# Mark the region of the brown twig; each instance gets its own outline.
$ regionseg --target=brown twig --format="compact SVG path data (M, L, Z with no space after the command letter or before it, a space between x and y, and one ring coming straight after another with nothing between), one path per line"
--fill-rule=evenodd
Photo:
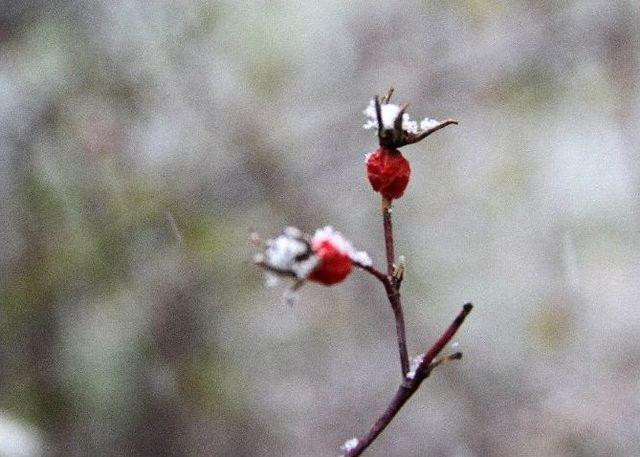
M459 314L450 325L448 329L440 336L436 342L422 357L422 361L413 373L409 373L404 379L390 403L384 412L378 419L371 428L362 438L358 439L357 444L345 453L343 457L355 457L361 455L367 448L382 432L389 424L407 401L416 391L421 384L430 374L434 368L444 362L461 358L462 353L456 353L440 359L436 359L437 356L451 339L462 324L472 308L471 304L467 302Z
M395 271L395 264L393 229L391 214L391 200L382 197L382 209L386 256L387 260L387 266L388 282L385 286L387 296L393 311L395 319L397 340L401 367L403 378L409 372L409 360L406 339L404 316L399 288L399 283L394 275Z
M354 265L368 272L381 282L384 287L394 315L396 324L396 331L402 374L403 378L408 373L409 369L408 350L407 351L404 317L400 299L400 294L398 288L398 283L393 276L388 275L373 266L366 266L354 261Z
M403 311L401 303L400 293L394 281L390 280L389 285L386 289L388 299L395 317L397 339L402 375L405 377L409 370L409 361L406 340L405 324Z
M389 277L386 274L375 267L370 265L366 266L357 262L354 262L354 265L366 271L372 275L380 281L386 288L389 281Z
M392 276L394 272L394 263L395 259L394 254L394 243L392 222L391 213L391 200L384 197L382 197L382 205L383 223L386 254L387 266L387 275Z
M387 263L387 275L382 281L395 318L397 340L402 373L403 378L409 370L409 364L404 317L399 289L400 283L394 275L395 271L394 243L392 222L391 215L391 200L382 197L382 210L386 257ZM373 271L368 272L373 273Z
M370 273L378 279L383 285L396 322L396 337L398 341L398 352L400 356L400 368L402 371L402 377L406 376L409 371L409 353L407 349L407 339L404 321L404 313L402 309L402 302L400 299L400 280L395 276L393 232L393 225L391 221L391 200L382 197L382 223L384 230L384 242L387 260L387 273L386 275L374 267L370 266L366 266L356 263L355 265Z

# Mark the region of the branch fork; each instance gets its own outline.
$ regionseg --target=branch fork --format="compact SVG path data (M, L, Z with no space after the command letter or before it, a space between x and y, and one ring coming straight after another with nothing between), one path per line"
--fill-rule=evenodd
M263 242L258 236L253 236L252 241L262 251L253 259L256 264L268 271L294 280L293 290L299 287L307 280L326 285L336 284L344 280L355 266L369 273L382 284L394 316L401 375L400 384L395 395L383 413L362 437L348 440L342 447L345 452L344 457L355 457L360 455L385 429L403 406L435 368L452 361L461 359L463 353L457 352L442 356L440 354L461 326L473 307L470 303L465 304L459 314L428 350L410 362L407 347L405 323L400 291L405 271L405 259L401 255L396 263L392 217L392 201L402 197L409 181L410 165L397 148L417 142L450 124L457 124L456 120L437 121L427 118L419 122L411 120L406 112L408 103L400 106L389 104L394 88L390 88L384 97L376 96L364 112L368 119L365 128L376 128L380 147L367 156L366 163L367 175L374 191L382 195L381 205L386 261L386 267L383 271L375 267L367 253L355 250L352 245L330 226L318 229L312 237L292 227L286 228L281 236Z
M405 273L405 261L402 255L396 265L395 259L392 217L392 199L383 194L381 207L382 213L386 258L386 274L371 265L356 265L371 274L382 283L395 318L398 349L401 367L402 379L395 395L385 410L369 430L359 439L355 438L345 443L345 457L355 457L361 455L389 424L403 406L435 368L449 362L463 358L461 352L439 356L461 326L472 309L471 303L465 304L459 314L429 349L414 360L414 367L410 366L407 348L404 315L401 301L400 288ZM388 105L394 89L390 88L385 97L374 97L375 116L377 123L380 147L394 150L405 145L414 143L449 125L459 123L451 119L439 122L426 119L418 125L405 114L408 104L397 107L391 104L391 112L397 108L392 126L384 124L383 107Z

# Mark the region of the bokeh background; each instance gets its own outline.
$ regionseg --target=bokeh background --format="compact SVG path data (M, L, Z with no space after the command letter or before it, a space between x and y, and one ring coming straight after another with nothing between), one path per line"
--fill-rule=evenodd
M397 102L409 101L414 117L456 118L462 122L404 150L414 169L409 191L394 209L398 253L408 257L404 299L411 354L425 350L467 300L477 306L455 341L465 360L437 370L368 452L368 456L640 456L640 198L640 27L640 5L633 0L493 1L263 1L3 0L0 11L0 457L71 456L332 456L345 440L363 433L387 404L400 380L392 315L379 284L359 271L338 287L304 286L293 308L282 303L283 286L265 289L263 274L252 265L247 235L253 229L271 237L290 224L309 231L330 223L383 265L380 203L363 176L363 158L376 144L374 133L362 129L362 111L372 96L394 84Z

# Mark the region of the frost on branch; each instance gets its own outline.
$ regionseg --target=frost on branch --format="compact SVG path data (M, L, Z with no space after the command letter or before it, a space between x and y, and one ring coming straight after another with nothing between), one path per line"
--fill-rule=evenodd
M270 273L295 279L297 287L307 280L318 282L327 285L338 283L345 279L350 273L354 264L361 266L370 266L372 261L366 252L354 249L350 242L329 226L317 230L313 236L309 236L298 229L293 227L288 227L278 237L261 242L255 242L262 248L262 252L257 254L254 259L257 264L265 269ZM254 241L260 239L254 235Z
M420 354L422 355L417 356L412 359L409 372L406 374L406 378L410 380L414 378L419 367L422 363L424 359L424 354Z
M358 438L353 438L348 440L340 446L340 450L344 452L348 452L354 449L358 446L359 442Z

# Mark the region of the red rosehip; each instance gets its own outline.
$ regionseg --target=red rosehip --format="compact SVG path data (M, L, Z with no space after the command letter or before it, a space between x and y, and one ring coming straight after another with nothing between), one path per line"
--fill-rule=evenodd
M408 184L410 176L410 166L408 162L397 149L388 149L381 147L370 154L366 160L366 166L368 177L374 191L380 192L383 197L390 200L400 198L403 194Z
M327 285L335 284L342 281L348 276L352 269L352 260L348 253L342 251L328 239L321 239L312 243L312 249L319 260L318 266L309 274L308 279L314 281Z
M294 288L299 287L306 280L311 280L326 285L331 285L343 281L351 272L354 264L365 268L372 265L371 259L366 252L355 250L349 241L329 225L317 230L312 237L293 227L287 227L282 234L277 237L263 242L255 233L252 237L263 250L254 257L254 262L274 274L294 278L296 282Z

